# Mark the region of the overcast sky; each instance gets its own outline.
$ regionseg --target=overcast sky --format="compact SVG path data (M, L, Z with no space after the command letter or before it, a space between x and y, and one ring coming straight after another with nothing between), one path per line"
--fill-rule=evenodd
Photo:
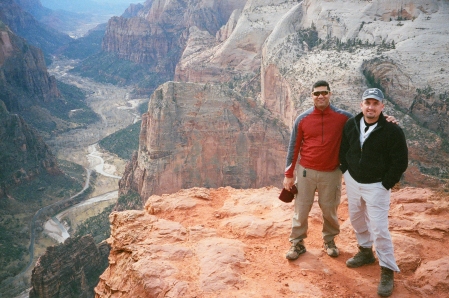
M136 4L145 2L145 0L75 0L77 1L69 0L40 0L41 4L45 7L49 8L53 10L63 10L72 12L95 13L104 13L121 15L128 6L132 3Z

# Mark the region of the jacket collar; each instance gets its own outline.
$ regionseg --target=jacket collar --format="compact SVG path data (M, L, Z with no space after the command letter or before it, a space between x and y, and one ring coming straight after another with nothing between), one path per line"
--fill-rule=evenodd
M331 110L331 104L330 104L323 110L319 110L321 109L316 108L316 106L314 106L314 113L325 114L329 113Z

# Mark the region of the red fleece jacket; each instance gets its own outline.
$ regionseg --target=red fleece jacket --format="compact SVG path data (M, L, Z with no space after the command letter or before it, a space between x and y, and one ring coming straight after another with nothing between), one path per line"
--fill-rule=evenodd
M285 176L290 178L294 177L294 172L297 161L305 168L321 171L334 171L339 165L339 150L342 137L343 128L346 122L353 115L348 112L329 105L326 109L322 111L313 107L303 113L296 118L292 131L288 150L285 173Z

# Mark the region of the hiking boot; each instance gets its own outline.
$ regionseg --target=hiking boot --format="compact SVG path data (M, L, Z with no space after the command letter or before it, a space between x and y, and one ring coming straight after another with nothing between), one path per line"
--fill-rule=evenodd
M381 275L380 282L378 286L378 295L383 297L387 297L391 295L393 291L394 285L394 271L390 269L385 267L381 267Z
M332 238L332 240L326 243L325 241L324 246L324 250L328 255L332 257L336 257L339 256L339 251L335 244L334 240Z
M355 268L368 264L374 263L376 259L375 258L371 247L367 248L361 247L359 245L359 252L353 257L347 260L346 263L347 267L354 268Z
M293 243L289 251L287 252L286 257L289 260L296 260L299 256L301 254L305 253L306 251L303 240L300 240L295 246Z

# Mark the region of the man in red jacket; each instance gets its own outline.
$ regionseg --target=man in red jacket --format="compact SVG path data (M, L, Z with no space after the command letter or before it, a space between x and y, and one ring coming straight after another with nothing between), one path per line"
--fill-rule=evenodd
M318 81L313 85L311 94L314 102L314 106L301 114L296 119L293 126L287 154L285 174L283 185L289 191L295 182L294 176L296 167L296 180L298 191L295 201L295 211L292 220L292 228L289 240L292 246L285 256L289 260L295 260L306 251L303 239L307 237L308 223L308 216L314 201L315 192L318 191L318 202L323 214L323 225L322 234L324 242L324 250L330 257L336 257L340 254L333 238L340 233L337 211L340 202L342 174L339 168L339 151L343 128L347 120L353 116L348 112L337 108L330 104L331 91L329 85L326 81Z

